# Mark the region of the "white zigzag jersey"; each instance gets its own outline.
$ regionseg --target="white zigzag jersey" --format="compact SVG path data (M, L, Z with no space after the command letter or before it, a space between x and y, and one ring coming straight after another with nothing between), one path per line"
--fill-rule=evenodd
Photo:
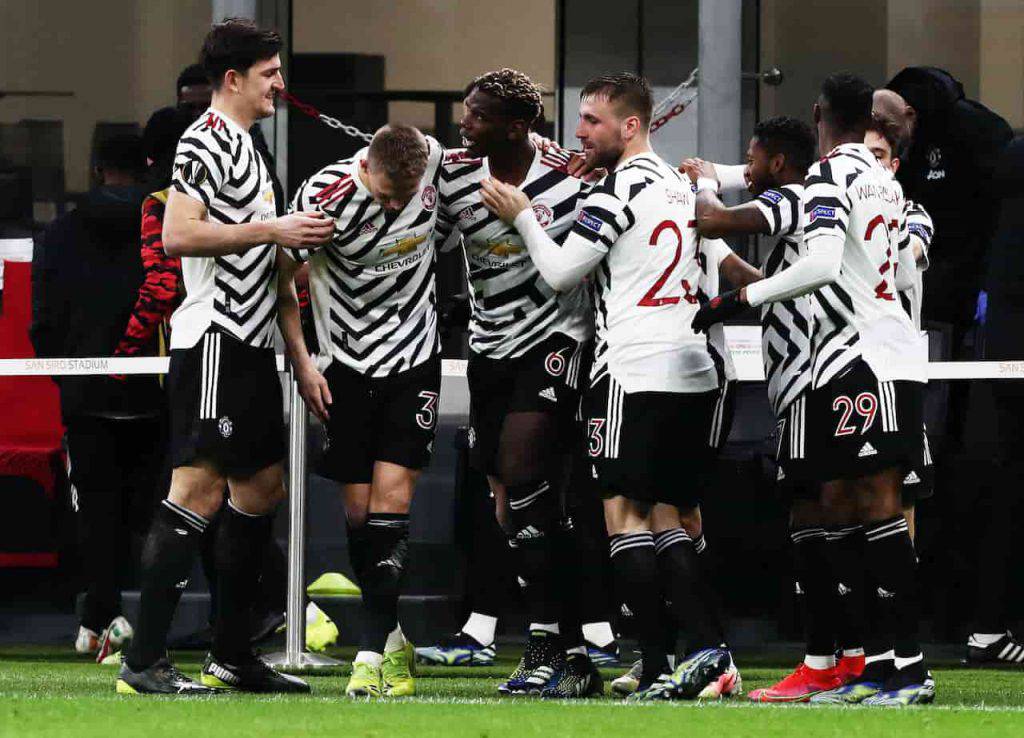
M581 285L567 293L557 293L541 277L516 229L506 224L488 211L481 200L481 182L491 175L486 159L471 159L461 150L450 150L446 156L440 183L441 208L438 218L439 241L443 242L455 228L462 237L471 296L470 349L475 353L495 359L520 356L554 333L562 333L582 342L592 335L592 322L586 286ZM572 177L566 170L569 155L559 152L543 153L539 148L520 188L528 195L539 223L553 240L559 242L571 229L580 195L589 188L583 181Z
M920 331L923 296L923 272L927 270L930 264L929 257L929 251L934 232L933 222L927 211L920 205L908 199L905 208L908 232L911 237L916 237L922 245L923 255L920 261L917 261L912 277L912 285L907 289L900 291L899 295L904 308L910 316L916 329Z
M246 344L255 347L272 347L277 311L276 244L263 244L241 253L209 257L184 256L181 260L186 297L171 317L171 349L193 347L212 324ZM273 186L267 166L255 148L249 133L225 115L211 107L185 131L178 143L171 186L179 192L202 202L206 207L210 221L227 224L274 220L276 213Z
M366 156L366 147L350 158L325 167L301 184L291 204L292 211L321 210L336 221L332 243L313 251L286 251L298 261L309 260L311 300L321 353L318 363L323 370L332 358L345 366L371 377L384 377L406 371L432 358L438 349L435 276L436 255L433 236L437 212L437 189L443 150L437 141L427 136L428 162L418 191L402 211L389 213L376 203L358 176L360 163Z
M909 247L902 188L862 143L838 145L828 156L812 165L805 181L805 241L808 251L813 251L815 239L826 235L844 239L841 270L836 281L814 292L815 320L812 336L812 382L817 390L861 356L881 381L904 380L926 382L926 362L916 330L896 297L895 283L899 249Z
M607 255L595 270L597 341L591 379L592 385L609 373L627 393L646 391L697 393L718 389L718 375L704 335L694 333L691 324L699 306L698 291L701 269L698 259L694 194L687 180L652 151L629 158L596 185L586 197L569 238L578 239Z
M789 404L809 387L811 379L811 333L814 320L814 310L811 296L805 295L791 299L762 305L762 355L768 386L769 401L777 417L781 417ZM768 235L780 237L764 261L763 274L767 278L784 271L805 254L803 231L804 203L804 188L802 184L791 184L762 192L754 201L769 225Z
M720 264L734 252L723 239L701 237L698 244L699 252L698 256L701 272L698 284L698 300L702 304L720 294ZM708 347L713 359L720 384L737 379L735 366L726 343L724 327L720 322L708 328Z

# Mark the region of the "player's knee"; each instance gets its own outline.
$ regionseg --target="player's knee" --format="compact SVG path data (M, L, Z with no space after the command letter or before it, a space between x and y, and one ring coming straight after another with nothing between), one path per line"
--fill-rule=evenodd
M558 501L558 497L548 480L541 480L508 486L508 523L506 527L514 538L528 540L540 536L546 536L554 532L561 516Z
M167 498L172 502L207 519L212 519L218 513L222 506L226 489L226 481L222 479L175 479Z

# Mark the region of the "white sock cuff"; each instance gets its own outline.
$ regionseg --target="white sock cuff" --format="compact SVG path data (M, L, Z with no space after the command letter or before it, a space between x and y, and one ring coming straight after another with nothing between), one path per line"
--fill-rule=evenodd
M489 646L493 644L495 635L498 618L480 613L476 612L472 612L460 631L473 638L483 646Z
M528 629L530 632L537 631L541 631L557 635L560 634L559 624L556 622L554 623L530 623Z
M584 639L592 644L601 648L607 648L614 645L615 637L610 622L604 621L605 622L586 623L582 625L582 632Z
M805 665L812 669L819 670L824 670L834 668L836 664L835 656L832 654L824 656L819 656L805 655L804 662Z
M368 651L359 651L354 658L353 663L365 663L379 669L382 662L382 654Z

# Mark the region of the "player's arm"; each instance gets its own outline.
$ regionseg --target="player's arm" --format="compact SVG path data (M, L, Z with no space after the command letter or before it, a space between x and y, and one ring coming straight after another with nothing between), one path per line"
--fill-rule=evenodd
M754 201L731 207L726 206L719 197L720 183L718 177L718 171L730 171L737 167L723 167L698 159L689 159L679 168L696 182L696 212L697 230L700 235L715 238L738 235L767 234L771 232L771 224ZM740 177L743 182L742 172Z
M726 242L720 239L705 239L703 243L710 260L709 268L717 268L721 276L732 285L736 287L744 287L763 278L762 272L744 260L731 249Z
M333 222L320 212L293 213L267 221L236 224L226 224L209 221L206 204L182 192L172 190L169 195L163 227L163 239L165 252L171 256L209 257L243 252L266 243L275 243L288 248L315 248L329 240L333 232Z
M489 178L482 183L482 195L485 206L500 219L516 228L526 245L532 259L545 282L555 290L561 292L569 291L579 284L605 256L606 251L593 247L590 241L576 233L576 225L561 245L555 242L538 223L531 207L529 199L519 188ZM587 210L585 206L580 217L584 217Z
M719 190L723 192L730 192L748 189L745 165L736 165L714 164L695 157L685 159L678 168L680 172L690 177L695 185L700 176L707 176L717 180L719 184ZM698 173L698 169L702 171L703 175Z
M724 294L701 306L692 323L694 330L702 331L739 313L747 308L790 299L810 293L837 280L841 267L850 210L849 198L844 191L815 165L808 176L808 182L815 182L805 188L806 198L804 209L806 215L805 240L807 253L788 268L770 277Z
M303 333L299 307L294 280L295 274L302 266L300 262L293 258L283 249L279 248L277 254L278 282L278 325L284 340L287 354L293 367L300 394L312 412L322 420L327 420L332 399L326 379L318 370L308 350Z

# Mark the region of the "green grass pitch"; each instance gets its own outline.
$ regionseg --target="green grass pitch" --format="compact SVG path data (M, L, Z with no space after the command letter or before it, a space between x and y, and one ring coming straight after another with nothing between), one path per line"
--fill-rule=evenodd
M345 670L311 677L312 695L299 697L261 697L227 694L211 698L124 697L114 694L115 667L102 667L66 651L26 647L0 651L0 736L131 736L193 738L200 736L304 736L337 735L352 738L429 737L563 736L640 738L693 735L873 738L877 736L1024 736L1024 673L964 670L951 665L932 669L938 683L938 698L933 706L899 710L863 708L756 705L737 699L719 704L627 704L613 697L568 703L525 698L497 699L494 687L511 669L511 648L506 648L502 662L494 667L461 669L421 668L417 683L418 697L369 703L344 698ZM786 665L738 658L746 691L769 683L786 671ZM176 662L188 673L198 673L201 654L179 654ZM609 679L619 671L604 672Z

